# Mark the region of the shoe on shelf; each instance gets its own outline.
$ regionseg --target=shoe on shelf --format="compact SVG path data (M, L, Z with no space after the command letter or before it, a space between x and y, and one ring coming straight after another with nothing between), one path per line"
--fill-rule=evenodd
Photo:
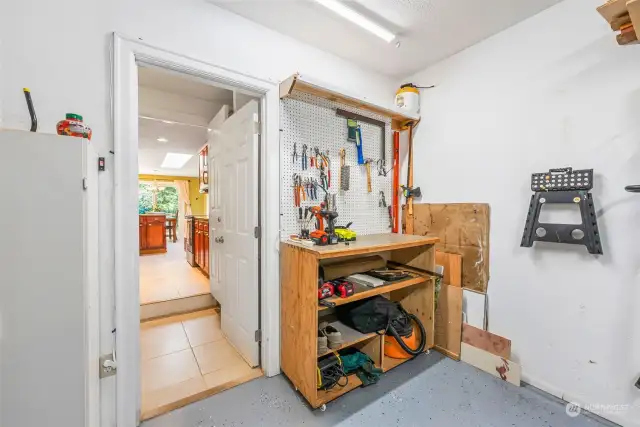
M324 354L328 352L328 348L327 344L328 342L327 338L320 329L318 332L317 345L317 349L318 355Z
M322 332L327 339L329 348L332 349L340 348L344 342L341 333L334 327L330 325L326 324L321 329Z

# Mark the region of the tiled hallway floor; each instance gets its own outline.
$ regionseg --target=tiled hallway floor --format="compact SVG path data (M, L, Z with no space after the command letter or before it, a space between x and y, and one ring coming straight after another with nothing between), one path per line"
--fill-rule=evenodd
M140 256L140 303L144 304L205 294L210 293L209 280L198 268L192 267L187 261L184 246L180 241L176 243L167 241L167 253Z
M210 395L216 392L261 376L263 372L258 368L251 369L238 353L227 341L222 333L219 315L214 309L202 311L145 322L140 324L140 337L142 400L142 418L146 419Z

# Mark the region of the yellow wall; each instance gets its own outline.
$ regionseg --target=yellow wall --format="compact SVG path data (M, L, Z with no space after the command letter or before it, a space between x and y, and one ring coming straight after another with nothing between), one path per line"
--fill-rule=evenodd
M156 180L159 181L163 181L188 180L189 182L189 190L192 212L195 215L206 215L206 205L205 194L201 194L199 191L198 177L192 177L169 176L161 175L139 175L139 180L150 181Z

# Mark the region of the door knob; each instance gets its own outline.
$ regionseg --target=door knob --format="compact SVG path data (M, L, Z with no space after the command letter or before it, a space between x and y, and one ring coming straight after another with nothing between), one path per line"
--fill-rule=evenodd
M221 223L219 222L221 222L221 217L217 217L217 222Z
M219 243L224 243L224 237L221 236L219 239Z

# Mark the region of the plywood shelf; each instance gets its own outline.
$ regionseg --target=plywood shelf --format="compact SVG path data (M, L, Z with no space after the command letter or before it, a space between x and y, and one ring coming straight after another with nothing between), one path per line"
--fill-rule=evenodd
M640 30L640 0L611 0L596 9L601 15L610 25L612 30L616 31L620 30L622 26L631 22L632 26L630 30L631 39L618 35L618 43L622 45L638 43L637 37Z
M367 286L354 283L355 289L355 293L350 297L345 298L335 297L328 298L325 300L334 303L338 306L344 305L349 303L394 291L423 283L431 279L429 277L416 275L412 278L373 288ZM328 309L328 307L318 305L318 310L322 311Z
M334 399L340 396L361 386L362 384L361 380L354 374L348 375L348 383L345 387L336 386L329 390L318 390L317 393L316 407L325 404Z
M382 366L383 372L386 372L394 368L411 359L401 359L391 358L386 356L383 358L383 362Z
M313 255L319 259L329 259L333 258L374 253L386 251L416 247L438 243L440 239L434 236L429 236L409 235L388 233L359 236L356 241L347 244L341 243L336 245L318 246L307 246L296 242L290 241L282 242L284 244L299 248Z
M318 355L318 358L322 357L327 355L344 349L372 338L376 337L379 334L375 333L363 334L350 327L339 321L329 322L329 325L337 329L342 335L343 343L339 348L329 349L328 351Z
M391 118L393 130L403 130L409 122L417 123L420 119L420 116L411 114L395 109L384 107L366 100L360 99L356 96L349 94L343 89L332 88L329 84L298 74L294 74L283 81L280 85L280 98L285 98L291 95L295 91L299 91L332 101L341 103L355 108L362 109L380 115Z

